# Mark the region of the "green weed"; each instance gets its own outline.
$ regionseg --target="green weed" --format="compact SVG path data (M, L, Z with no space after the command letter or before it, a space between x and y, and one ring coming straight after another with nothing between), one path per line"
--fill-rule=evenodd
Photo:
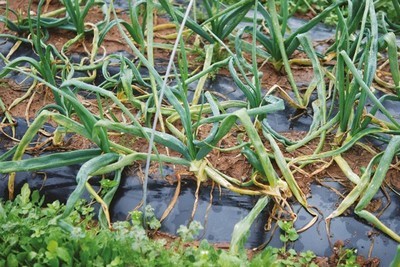
M68 217L64 218L73 226L72 232L67 232L58 226L54 218L65 212L66 207L58 201L52 203L44 204L44 200L37 191L32 192L26 183L14 201L0 201L0 229L2 233L0 237L0 265L5 266L18 266L22 265L37 266L125 266L129 265L140 266L208 266L257 266L270 263L274 266L312 266L312 260L316 257L311 251L298 254L290 250L291 256L284 260L278 258L280 251L269 247L249 261L244 252L236 256L224 251L216 249L205 240L201 241L198 247L192 246L186 246L187 242L193 241L195 237L203 227L197 222L192 222L189 227L181 226L178 231L180 238L176 241L169 243L169 249L165 249L166 243L165 239L155 240L150 239L143 225L143 213L139 211L132 211L130 221L123 221L112 223L113 231L100 228L97 222L93 220L93 207L82 200L77 202ZM152 229L160 227L149 205L145 214L151 218L149 225ZM349 263L353 254L345 254L341 260Z

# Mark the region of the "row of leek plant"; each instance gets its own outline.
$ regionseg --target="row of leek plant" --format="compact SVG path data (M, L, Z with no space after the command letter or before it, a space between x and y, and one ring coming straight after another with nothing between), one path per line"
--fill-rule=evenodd
M320 143L313 155L296 158L289 163L291 166L300 163L302 167L311 162L331 156L356 186L351 193L347 196L338 209L327 218L328 226L331 219L340 215L355 202L360 195L362 196L355 209L355 213L366 220L397 241L400 241L400 236L380 222L377 217L365 209L380 188L393 159L400 150L398 134L400 124L387 110L382 103L387 100L398 101L399 75L398 55L395 35L388 31L380 37L378 33L378 24L373 1L352 1L350 15L345 19L339 7L341 3L337 2L329 8L336 9L339 19L336 41L330 50L336 50L337 63L333 70L334 75L327 70L322 69L318 60L306 36L301 34L301 28L289 38L288 50L284 49L286 44L282 38L284 28L279 28L279 21L272 1L268 1L269 13L261 5L259 9L264 16L274 39L268 39L258 30L257 40L265 40L263 44L269 53L268 47L279 46L283 62L298 102L293 101L283 92L284 98L293 105L302 108L307 106L312 91L317 88L318 100L312 103L314 113L313 120L309 132L303 140L294 142L274 132L267 120L263 121L264 136L271 142L271 135L286 145L286 150L291 151L305 144L320 135ZM385 151L376 155L371 161L367 169L360 178L353 172L341 156L364 136L376 137L389 143ZM314 73L314 78L303 97L298 94L290 73L290 68L287 57L299 44L312 62ZM388 52L390 69L394 83L393 87L395 95L386 95L378 99L371 89L377 66L377 58L378 52L386 48ZM331 80L331 86L338 97L339 110L337 114L332 114L332 108L327 114L326 101L326 94L324 78L326 72ZM339 127L336 136L337 147L331 151L319 153L324 143L324 136L327 131L333 131L337 122ZM388 120L378 120L375 115L379 110ZM372 107L368 112L365 108L368 99L372 103ZM255 36L254 28L248 27L247 31ZM236 36L236 44L240 44L241 34ZM375 174L371 169L378 164ZM314 21L326 14L321 13ZM232 75L234 75L234 69L230 68ZM239 51L240 45L235 47ZM252 155L251 151L245 153ZM311 22L303 27L308 27ZM245 86L240 84L240 89ZM247 87L251 84L247 81ZM333 116L331 120L326 119ZM283 26L285 21L283 16Z
M209 103L191 106L187 99L187 91L182 88L174 88L166 87L166 97L176 112L171 113L167 121L173 135L161 132L154 132L156 143L167 147L180 153L183 158L172 158L157 154L150 156L154 160L179 164L188 165L200 182L204 181L207 177L212 179L221 185L239 193L255 195L266 195L275 198L277 202L285 202L292 192L303 205L307 206L305 197L297 185L287 165L285 160L273 138L268 137L274 148L275 157L286 181L280 179L273 167L270 158L252 121L250 116L265 116L266 114L283 108L283 101L270 96L264 97L259 104L247 109L247 102L233 101L217 103L210 94L204 94ZM47 86L56 94L62 98L63 104L70 106L72 111L78 118L79 123L69 118L70 114L45 111L40 113L22 139L18 146L2 156L1 169L3 173L11 173L9 180L10 197L13 197L13 183L16 171L45 169L85 161L77 176L77 187L68 200L66 211L59 221L63 226L69 228L62 220L69 212L82 193L85 187L102 205L104 211L100 216L100 223L110 226L110 219L108 213L108 205L115 190L111 190L103 199L95 192L88 181L94 175L99 175L115 171L115 180L119 181L122 168L136 160L144 159L145 154L136 152L112 142L108 138L109 131L123 132L148 139L151 130L141 125L133 114L110 92L102 88L69 77L60 86L39 77L34 73L26 73ZM206 158L213 148L231 129L238 119L242 123L251 142L240 145L246 147L247 153L251 155L252 163L258 170L252 177L251 181L244 185L238 180L228 176L216 170ZM55 141L59 140L59 135L66 132L73 132L89 139L98 145L99 149L58 153L51 155L22 161L22 156L32 139L37 133L44 123L50 119L58 123L59 127L54 136ZM81 90L87 90L111 99L125 114L130 119L130 124L107 120L90 113L77 99L75 93L77 88ZM139 58L142 64L147 67L158 86L162 86L162 79L153 66L136 47L122 29L121 23L116 23L124 37L131 48ZM130 68L133 73L135 68L121 57L121 70L120 77L123 87L128 91L127 85L132 82L131 75L126 73L125 62ZM206 123L212 123L213 127L209 135L203 140L196 140L195 132L198 127ZM172 124L174 116L178 116L182 122L184 133L180 132ZM220 108L243 107L235 112L228 114L221 114ZM16 63L12 61L6 71L14 70ZM211 70L205 69L197 78L207 74ZM250 144L255 148L251 153ZM212 116L204 118L210 112ZM108 79L108 83L112 83L112 79ZM8 161L11 156L12 160Z
M388 99L397 100L397 96L387 96L377 99L370 89L376 68L376 58L379 49L387 48L390 55L390 66L396 89L400 79L395 38L392 33L385 34L382 38L378 38L376 18L373 1L353 1L358 6L351 6L358 12L351 12L346 20L340 8L344 1L334 3L328 9L290 36L284 39L288 15L283 8L280 20L275 8L275 1L267 1L268 11L256 1L240 1L241 5L234 5L214 15L212 6L217 3L209 0L207 11L210 18L205 22L211 24L210 31L191 20L185 25L209 42L208 57L201 72L189 78L184 43L181 39L179 75L175 75L178 86L165 88L165 94L172 108L162 108L161 114L167 116L166 125L172 134L153 132L156 142L180 153L183 158L168 158L157 153L151 156L153 160L188 165L200 182L210 178L219 184L239 193L255 195L267 195L284 204L288 195L293 194L301 204L308 208L305 198L294 179L290 166L296 164L304 164L332 156L345 172L347 167L340 155L365 136L397 133L399 124L383 106L382 102ZM42 82L46 83L79 118L80 124L68 118L70 113L59 114L46 111L40 114L17 148L2 156L3 160L13 155L13 161L1 163L4 172L40 169L61 164L59 158L73 157L68 163L87 160L78 175L78 186L68 202L67 206L71 208L86 187L103 206L102 224L109 224L107 206L115 189L102 199L94 191L88 182L89 177L117 170L115 180L120 180L120 170L132 161L144 159L145 154L132 151L110 141L107 134L111 131L123 132L148 139L152 130L143 126L115 96L104 88L120 86L131 103L145 114L154 114L158 106L150 107L149 102L157 103L157 88L163 87L162 77L155 71L152 56L146 58L121 28L125 27L139 46L144 44L143 30L133 36L127 24L117 19L106 29L117 26L128 44L140 61L150 72L150 86L141 78L136 66L121 56L117 57L122 69L117 76L107 77L106 82L99 87L68 77L59 87L43 75L49 66L35 67L47 82L35 77ZM303 109L308 106L312 92L317 90L318 100L312 102L314 118L308 134L302 141L294 142L279 135L268 125L267 114L284 108L282 100L269 95L262 97L260 78L256 57L260 52L256 47L256 41L260 41L275 62L282 61L296 96L294 101L281 89L282 97L296 107ZM30 141L45 121L51 118L66 129L91 139L101 150L63 153L20 162L23 153ZM250 140L239 146L254 168L255 172L247 183L243 183L216 170L206 157L223 137L230 131L238 120L243 125ZM371 162L367 172L359 179L352 174L349 178L357 184L352 193L340 208L341 212L334 213L329 219L337 216L362 193L366 196L359 203L356 209L357 214L376 224L377 220L363 209L374 195L398 150L398 138L394 137L384 154L378 154ZM322 67L308 37L304 34L332 10L336 10L339 17L336 42L332 49L336 51L337 63L331 73ZM238 101L216 102L210 94L204 94L208 104L196 104L202 93L205 78L210 71L227 63L233 79L246 96L247 102ZM112 99L129 118L131 125L99 117L87 111L77 100L72 92L77 90L88 90ZM302 97L297 90L291 72L288 58L300 44L314 68L314 79ZM272 35L277 42L273 42L261 32L257 25L258 21L255 13L253 24L237 34L235 41L237 56L222 42L241 20L228 20L232 17L241 17L248 11L243 6L261 12ZM288 163L276 143L275 139L287 145L287 150L293 150L319 136L320 144L313 155L296 158ZM327 111L325 80L326 73L331 80L331 85L338 96L339 112L331 120L327 119L332 111ZM144 85L154 89L146 105L133 96L131 88L133 76ZM339 121L339 130L336 135L338 147L332 151L320 153L326 132L334 129ZM246 31L253 35L251 48L252 64L248 64L241 55L242 44L240 37ZM222 46L229 52L229 57L211 65L212 50L215 44ZM196 93L197 98L191 106L188 100L187 89L188 83L200 80ZM197 140L196 130L205 123L213 123L210 133L204 140ZM182 21L183 16L166 1L160 3L178 24ZM273 153L267 152L258 133L260 120L265 139L270 142ZM148 31L152 24L151 1L146 1ZM373 115L379 110L388 117L390 123L379 121ZM270 158L274 158L285 180L280 179L272 166ZM397 240L399 236L378 223L379 228ZM364 108L367 98L374 103L373 107L367 115ZM147 54L152 55L152 37L147 35ZM366 190L374 166L380 158L378 169ZM235 112L227 114L220 111L230 107L243 108ZM172 124L179 119L184 129L179 130ZM246 77L245 70L250 70L253 76L252 80ZM42 43L37 42L38 52L45 47ZM354 41L350 38L349 33L358 36ZM13 174L10 178L10 193L12 189ZM13 61L8 71L18 64ZM379 127L369 127L372 122ZM251 117L257 118L253 124Z
M355 186L333 213L327 217L328 232L331 219L340 215L360 198L355 208L355 213L397 241L400 241L400 236L386 226L373 214L365 209L379 189L383 182L394 158L400 150L399 135L400 124L383 105L385 100L399 101L398 89L394 95L385 95L378 99L373 91L373 80L376 72L378 51L387 48L393 80L397 86L399 72L396 40L393 33L387 33L379 38L375 10L373 1L364 1L355 3L359 5L353 7L357 12L351 14L345 19L340 9L336 9L339 19L336 34L336 41L332 49L336 50L337 64L332 68L332 73L326 70L330 79L330 86L334 91L333 95L337 94L338 106L338 112L328 116L333 116L331 120L321 127L328 130L326 126L330 127L330 132L337 123L338 129L335 135L335 146L332 150L311 155L299 157L291 161L290 165L312 162L316 160L332 157ZM388 143L387 147L384 152L376 154L360 177L353 172L341 155L356 144L365 147L359 140L366 136L380 139ZM308 137L301 141L286 148L290 151L308 142ZM381 120L376 117L378 110L385 116L387 120ZM370 110L365 109L368 102L372 105Z
M355 185L354 189L350 192L335 211L327 218L328 226L331 219L340 215L360 197L355 209L355 213L400 243L400 236L386 226L373 214L365 209L378 191L384 180L394 158L400 150L400 139L399 135L400 124L389 112L382 103L387 100L399 101L399 91L394 95L386 95L378 99L371 89L377 68L376 63L379 49L388 48L391 71L395 85L399 82L399 72L396 41L393 33L387 33L379 38L378 31L378 24L373 1L358 2L359 5L354 7L358 14L350 17L345 21L339 10L338 39L341 41L337 43L336 89L338 93L339 115L339 130L336 135L339 143L343 140L343 147L364 135L373 136L384 138L384 134L389 135L387 148L382 152L374 156L361 177L351 174L349 178ZM355 32L346 26L356 23L361 25L355 39L350 41L350 34ZM340 154L335 154L334 158L344 170L348 172L348 164L342 164ZM381 121L375 117L378 110L387 118ZM372 107L368 112L365 108L368 99L372 103ZM372 170L376 166L375 172Z
M45 37L49 34L48 30L52 28L56 28L74 31L83 38L84 32L90 32L90 29L86 29L85 19L91 9L95 6L100 6L104 8L102 12L106 13L106 9L105 2L101 0L99 1L94 0L84 1L80 0L66 1L62 1L63 7L53 11L40 15L44 4L45 4L45 0L40 0L38 3L38 14L35 16L33 15L35 12L27 12L28 16L27 18L22 18L20 13L10 9L6 5L7 11L5 16L0 16L0 21L4 23L9 29L20 34L21 34L31 31L31 24L40 25L44 30ZM104 19L97 23L97 27L101 28L107 23L107 16ZM32 1L29 1L29 11L31 11ZM16 20L14 21L10 19L11 15L15 16Z
M30 72L36 74L53 86L57 86L58 81L56 77L61 76L58 80L65 80L74 76L74 72L81 71L90 72L86 77L82 78L88 81L93 81L96 76L96 71L101 65L101 61L96 60L99 48L101 44L100 37L99 27L106 22L108 17L105 11L105 19L97 24L84 23L86 15L93 6L103 4L89 0L82 8L80 1L65 1L65 8L43 14L42 15L44 0L40 0L38 4L36 12L32 12L32 2L29 3L27 19L20 21L16 24L5 16L0 16L0 19L12 30L22 35L16 36L1 33L0 37L16 40L11 52L16 51L22 43L32 45L34 52L38 57L37 59L24 56L18 57L11 61L8 60L14 53L10 53L5 57L1 55L3 61L7 63L8 68L4 68L0 73L0 79L9 74L15 67L26 64L30 65ZM71 63L66 53L71 46L83 38L85 34L90 29L93 35L92 48L88 55L89 65L75 64ZM49 37L49 29L53 27L75 31L78 35L64 44L59 52L54 45L45 44ZM58 92L53 91L53 95L56 103L43 108L45 109L55 109L61 113L70 116L72 109ZM27 93L16 102L10 105L12 107L28 97L37 85L35 81L29 89ZM54 18L61 13L65 13L65 18ZM27 34L29 38L24 38L22 34ZM30 14L36 13L35 17Z

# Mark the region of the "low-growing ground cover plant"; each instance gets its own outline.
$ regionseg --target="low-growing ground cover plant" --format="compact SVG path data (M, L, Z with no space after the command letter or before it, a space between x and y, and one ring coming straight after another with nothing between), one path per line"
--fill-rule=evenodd
M9 201L0 203L1 240L0 265L5 266L19 266L23 265L34 266L149 266L192 266L195 262L205 266L209 263L217 265L221 257L221 253L205 242L199 248L183 246L184 242L189 241L196 232L182 230L182 241L177 241L169 244L170 248L166 249L166 240L151 240L142 225L142 213L138 211L131 214L131 221L113 223L113 231L101 229L93 217L93 207L84 201L79 201L66 220L73 226L72 232L67 232L58 226L54 218L64 212L65 206L57 201L47 204L42 208L43 200L35 190L32 195L27 183L22 189L21 194L17 196L13 202Z
M20 266L261 266L317 266L313 261L318 257L310 251L298 253L292 249L286 252L285 248L280 249L268 247L261 253L249 259L245 251L240 254L232 254L227 251L216 248L203 239L197 246L193 243L202 227L198 222L194 221L187 227L182 225L177 232L178 238L171 240L160 238L155 239L149 238L151 231L159 229L160 224L152 212L152 208L148 206L147 211L150 232L145 230L142 219L143 213L139 211L133 211L128 221L113 223L113 231L102 229L94 219L94 208L84 200L77 202L67 219L73 227L72 232L67 232L58 226L54 218L61 215L65 209L65 205L57 201L51 203L43 204L45 200L36 190L32 192L26 183L14 201L0 201L0 229L2 234L0 238L0 266ZM282 236L294 240L290 231L295 231L288 222L283 222L279 225L288 225L289 227L282 226L283 231ZM354 259L354 254L343 254L339 261L349 263Z

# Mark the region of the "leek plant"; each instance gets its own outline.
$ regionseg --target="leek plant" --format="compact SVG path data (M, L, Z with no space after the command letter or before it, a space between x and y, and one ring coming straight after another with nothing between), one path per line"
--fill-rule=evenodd
M210 31L220 39L223 40L232 33L253 5L254 0L242 0L226 8L220 1L214 0L206 0L204 3L204 7L206 12L207 18L200 24L189 17L185 25L187 27L209 42L214 43L215 41L213 37L209 34L205 28L210 23ZM164 9L171 17L176 18L180 23L182 20L183 14L179 9L175 8L166 0L160 0L160 3Z
M365 116L365 106L368 98L376 106L371 109L370 114L374 116L378 109L388 118L388 122L381 122L391 129L398 129L399 124L387 110L383 106L370 89L376 72L377 67L376 63L378 50L378 33L376 17L373 1L366 1L362 14L361 25L361 30L354 42L350 42L348 31L353 24L352 20L349 27L345 22L339 10L339 29L337 33L340 41L337 45L337 55L338 59L336 69L336 89L338 93L339 117L340 126L337 135L339 141L343 133L350 131L349 138L366 128L372 120L372 116ZM392 56L397 54L395 40L388 35L386 35L385 39L388 45L390 54ZM398 67L392 58L390 61L394 80L398 82ZM368 18L371 22L370 29L365 28ZM364 36L368 37L366 43L362 44ZM354 103L358 106L354 109ZM357 67L354 63L358 61ZM350 58L352 54L353 58Z
M77 35L83 36L86 31L85 26L85 18L92 7L96 5L103 5L105 1L99 0L90 0L86 1L78 0L68 1L70 0L65 0L61 2L64 4L66 11L67 16L66 16L69 23L73 25L74 25ZM84 6L83 7L80 5L84 4Z
M356 15L345 21L340 10L337 8L339 20L336 45L337 53L336 77L335 82L338 98L339 111L337 115L339 124L339 130L336 134L337 149L307 157L296 158L296 163L305 160L309 161L333 156L336 162L347 176L355 185L352 191L348 194L340 205L327 219L327 227L329 228L330 220L340 215L360 198L354 212L397 241L400 241L399 235L380 222L377 217L365 209L380 188L393 159L400 149L398 132L400 124L387 110L382 103L387 99L398 100L398 96L385 96L380 99L377 98L372 90L372 82L375 75L378 49L378 31L374 3L373 1L366 1L362 3L355 1L363 9L355 9ZM384 152L378 154L372 159L361 177L357 176L341 158L341 154L350 148L363 137L368 136L378 137L383 134L389 134L388 145ZM394 38L390 35L385 35L384 39L387 43L389 52L396 55L397 62L397 51ZM391 60L391 67L394 81L398 80L398 65ZM379 110L386 116L387 121L375 119L374 115ZM369 112L364 109L368 99L373 105ZM351 39L348 33L355 32L355 29L359 29L358 35ZM360 28L356 26L359 22Z
M258 2L258 10L264 18L265 25L269 31L271 36L266 35L258 28L256 32L256 37L270 55L270 60L278 71L283 66L286 72L289 81L295 96L295 100L290 104L295 104L295 106L302 109L306 108L305 102L306 100L302 98L298 89L292 73L289 61L289 58L298 47L300 44L297 36L308 31L321 21L333 10L344 3L344 1L339 1L335 2L314 18L287 37L285 35L289 17L288 4L288 0L281 1L281 14L280 17L276 9L276 4L275 0L267 0L267 9ZM252 32L251 27L248 32Z
M0 73L0 78L4 77L17 67L23 64L27 63L30 65L31 71L34 75L32 77L40 76L52 86L50 88L56 87L60 80L67 79L73 76L74 72L80 70L84 70L89 71L100 67L100 64L95 62L95 57L97 56L98 44L98 34L97 27L93 24L93 29L94 33L92 50L90 54L90 65L83 67L77 66L73 66L65 53L72 44L78 41L82 37L79 35L69 41L62 47L61 51L58 51L53 45L44 43L47 38L46 33L43 29L43 25L39 23L34 24L35 20L31 19L30 11L28 12L30 35L31 40L22 40L32 44L36 53L38 56L38 60L28 57L22 56L10 61L4 69ZM53 95L56 103L43 108L45 109L54 109L63 114L70 116L73 108L57 91L52 90ZM44 1L43 0L39 2L36 16L38 21L41 21L41 12ZM86 79L92 81L95 77L95 73L91 73ZM31 11L31 4L27 10Z
M70 27L66 26L67 22L67 17L61 18L55 18L51 16L40 17L36 16L30 16L27 18L21 18L21 15L15 11L7 8L6 15L0 15L0 22L2 22L6 25L8 29L19 34L29 32L30 28L30 24L38 25L39 24L43 29L47 36L48 32L47 29L55 28L59 28L70 29ZM8 17L10 13L14 15L17 19L16 21L12 21ZM54 12L50 15L57 15L65 11L65 9L61 9L56 12ZM39 6L43 5L42 2Z
M204 67L205 75L202 76L196 89L194 98L193 99L193 104L197 104L203 87L209 73L219 66L224 66L227 62L223 52L222 47L226 48L222 41L229 37L248 12L254 5L254 1L250 0L243 0L228 7L224 6L220 1L212 0L204 1L204 6L206 17L202 23L188 18L185 25L188 28L210 43L205 50L205 58L207 63ZM180 24L182 20L182 12L170 4L169 1L162 0L160 3L163 8L172 18L174 22ZM184 77L182 77L184 89L187 84ZM180 53L184 53L184 46L181 45ZM214 62L213 68L207 68ZM179 67L185 66L185 64L180 64ZM186 56L183 55L182 59L185 60ZM181 74L187 72L187 70L183 72L181 70ZM255 105L251 105L251 107L255 107Z
M390 122L381 121L377 122L378 126L393 130L388 132L393 135L391 138L385 151L377 155L372 159L362 177L355 180L357 182L355 187L352 191L343 201L337 210L327 218L329 227L329 220L341 214L347 208L356 201L356 200L362 193L362 196L355 208L355 213L359 216L371 223L376 227L400 243L400 236L396 233L380 222L380 220L371 213L365 210L366 206L368 205L379 189L384 179L394 157L400 150L400 138L398 135L400 125L386 109L381 102L382 99L377 99L371 91L367 84L345 51L341 51L340 55L354 77L356 83L362 90L359 102L363 102L368 97L375 105L371 111L374 113L379 109L387 118ZM367 117L362 121L357 118L357 111L353 121L361 123L352 128L345 142L349 142L349 140L353 139L357 134L373 130L373 128L366 128L372 120L372 115ZM373 178L370 179L372 168L379 162ZM375 128L376 134L384 133L387 130ZM370 1L370 11L373 12L373 3ZM373 75L371 72L369 77Z
M146 28L144 24L146 20L144 18L142 23L139 22L139 17L143 12L143 17L145 18L148 11L147 5L147 1L142 0L140 1L129 1L129 15L130 21L128 22L117 17L114 19L107 22L104 26L100 32L99 41L99 46L103 42L106 35L112 27L115 27L118 23L124 27L136 43L143 49L145 48L145 32ZM109 5L108 9L111 10L113 9L113 5L112 1ZM148 10L152 12L154 10Z
M72 1L62 1L65 7L40 15L34 16L29 14L29 18L22 18L15 10L7 10L17 17L17 21L12 21L6 16L0 16L0 21L5 23L9 29L20 34L25 32L29 32L31 27L30 24L36 25L40 25L44 33L48 36L48 29L55 28L76 31L78 35L82 36L86 32L84 20L91 8L96 5L102 5L105 3L101 0L91 0L87 1L77 0ZM38 12L40 12L45 0L40 0L38 3ZM101 27L106 23L106 19L97 23L96 26ZM33 1L29 1L29 5L30 7ZM65 16L60 16L65 13Z
M39 61L29 57L19 57L15 59L8 63L6 67L0 73L0 78L5 77L14 68L22 63L26 63L30 64L33 72L36 72L43 77L44 80L48 81L48 83L54 86L56 85L57 65L54 63L58 60L54 55L61 57L59 53L54 46L50 45L46 45L42 40L43 34L40 23L33 24L32 20L30 19L30 15L31 5L29 5L28 12L28 17L29 27L31 35L32 40L32 44L35 50L39 57ZM62 99L58 93L53 91L54 96L55 100L55 105L50 106L65 114L67 111L64 103ZM38 10L37 17L40 22L41 15L41 7L44 1L40 1L38 6Z
M314 78L308 87L302 99L304 107L308 106L312 93L317 90L318 99L312 103L313 110L314 114L313 118L313 122L307 135L303 141L294 142L286 140L286 145L292 145L288 150L292 150L296 147L302 146L311 139L315 138L320 135L320 144L315 152L318 152L322 147L325 139L326 129L321 131L316 134L315 133L325 125L327 121L326 98L326 91L324 77L324 71L319 61L310 39L305 32L296 36L296 41L300 44L312 63L314 74ZM251 54L252 64L249 64L242 56L242 44L241 40L243 32L251 32L253 36L257 36L257 9L263 6L256 5L254 11L253 25L244 27L238 33L235 39L235 48L238 55L235 62L232 53L232 58L229 62L229 68L232 78L245 95L248 101L250 107L256 107L262 105L261 90L261 85L260 78L264 75L258 71L257 61L256 38L253 38L252 43ZM269 133L279 140L285 139L271 128L268 123L268 118L260 117L264 131ZM300 107L289 95L287 92L281 89L279 92L282 98L289 102L293 106ZM254 78L250 81L244 73L244 68L252 72ZM233 63L234 61L244 78L244 83L238 76ZM267 10L261 9L265 12ZM287 17L285 21L287 22Z
M313 139L320 137L320 141L314 153L320 152L325 142L326 133L335 126L336 120L334 117L328 124L327 115L328 117L326 98L327 93L324 78L325 77L323 69L319 62L315 51L312 47L311 41L306 34L301 34L297 37L311 61L313 66L314 76L304 95L304 99L306 106L308 106L312 92L317 91L318 98L311 103L313 108L313 119L308 132L302 140L294 141L289 140L273 130L269 124L267 119L262 120L263 133L269 133L286 145L286 151L292 151L304 145ZM290 101L290 97L284 92L280 92L284 99Z
M385 151L375 156L371 161L361 177L357 179L358 181L356 185L350 193L346 196L337 209L326 218L328 231L329 231L330 220L342 214L349 207L356 202L357 198L361 197L355 208L355 213L362 218L366 220L398 242L400 242L400 238L399 234L390 229L386 226L373 214L365 209L380 188L392 161L394 157L400 150L400 136L395 136L390 141ZM378 165L372 179L371 177L374 165Z
M400 97L400 69L398 61L399 57L398 47L396 41L396 37L394 33L393 32L389 32L384 35L382 39L384 44L382 45L382 49L387 47L388 58L390 69L390 73L392 74L393 84L387 83L388 82L384 82L377 76L379 75L375 75L375 81L379 83L384 85L386 89L387 88L391 89L396 95Z
M222 10L222 5L220 1L212 0L205 0L204 5L208 17L202 24L203 26L209 23L211 27L210 29L219 39L223 40L231 34L231 33L236 27L243 19L247 13L253 6L253 1L249 0L245 1L240 1L230 7L226 7Z

